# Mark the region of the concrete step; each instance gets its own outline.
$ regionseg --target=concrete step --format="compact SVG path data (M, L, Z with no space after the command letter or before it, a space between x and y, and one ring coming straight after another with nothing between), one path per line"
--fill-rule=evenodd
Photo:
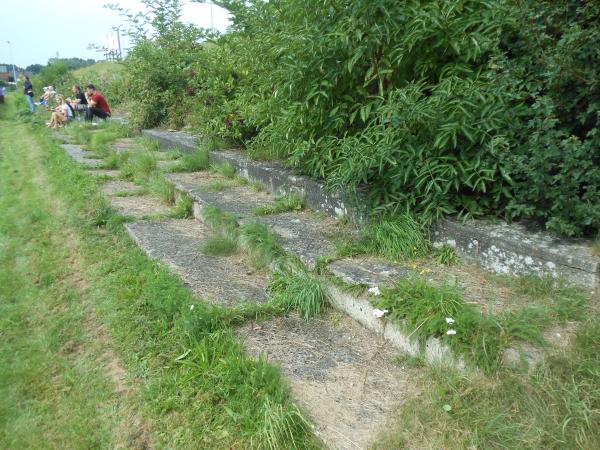
M66 150L71 157L77 162L83 165L88 168L94 168L99 167L103 164L103 160L99 159L89 158L88 156L93 154L93 152L87 151L80 145L66 144L62 144L61 147Z
M166 174L166 178L173 183L178 190L188 193L196 203L195 211L197 218L201 219L201 210L203 206L208 205L214 206L240 217L251 215L253 210L257 208L273 204L274 200L272 196L265 192L257 192L247 187L238 185L232 180L208 171L199 171L201 172L181 173L174 173ZM221 183L229 187L219 190L214 190L212 187L217 183Z
M561 278L600 294L600 259L594 255L592 240L558 239L543 231L532 231L521 225L474 220L463 223L451 218L439 220L433 227L432 241L436 246L448 245L454 248L462 259L490 271L518 276L530 274L545 275ZM226 162L235 167L240 175L261 183L269 191L276 194L294 191L303 193L307 203L313 210L333 216L343 215L360 223L364 218L360 199L352 199L338 193L330 193L322 182L295 174L279 162L250 161L242 152L232 150L210 152L211 161L221 163ZM176 148L189 152L197 149L197 138L185 132L172 132L154 129L142 131L144 135L159 141L164 148Z
M333 238L339 232L340 226L335 220L325 217L318 217L313 213L306 211L299 211L260 216L254 214L255 209L274 204L274 197L264 191L258 192L248 187L236 185L231 180L205 170L201 172L167 174L166 177L180 190L189 194L195 201L194 214L197 219L202 221L202 208L207 205L214 206L231 213L240 219L240 223L245 223L258 221L265 224L280 237L280 243L285 250L296 255L309 267L313 267L319 257L330 255L333 251ZM211 191L210 186L216 182L221 182L232 186L217 191Z
M232 305L243 303L260 303L266 300L267 275L250 270L238 256L224 257L203 255L200 251L201 243L209 236L209 231L204 225L193 219L170 219L154 221L141 221L125 224L126 230L133 239L151 258L159 260L172 269L199 298L215 304Z
M386 342L339 312L331 311L308 322L295 316L281 317L265 322L249 323L236 331L249 353L257 358L261 357L280 366L283 374L289 381L293 397L302 408L309 413L315 425L315 432L331 449L366 449L377 434L383 430L405 398L416 393L417 389L410 381L415 369L409 369L396 362L398 355Z

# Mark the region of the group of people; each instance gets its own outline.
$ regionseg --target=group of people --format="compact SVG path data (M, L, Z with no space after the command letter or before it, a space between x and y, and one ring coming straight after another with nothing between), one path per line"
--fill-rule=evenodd
M52 112L51 120L47 125L52 128L58 128L63 126L76 116L84 115L87 121L92 121L95 116L104 119L111 117L111 110L104 96L98 92L93 84L89 84L83 93L80 86L74 85L72 88L73 98L65 98L64 95L57 95L52 86L47 87L39 103L45 105L48 110ZM31 83L29 77L25 77L24 87L24 94L28 103L31 113L35 111L35 106L33 88ZM48 106L53 98L56 98L56 107L52 108Z

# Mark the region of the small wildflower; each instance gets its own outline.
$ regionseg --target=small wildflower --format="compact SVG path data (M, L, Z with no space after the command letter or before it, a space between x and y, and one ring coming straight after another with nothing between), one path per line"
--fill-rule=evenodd
M190 304L190 310L193 310L195 306L193 303L191 306Z
M375 308L372 313L374 317L379 318L381 318L390 311L386 310L382 310Z
M445 320L447 324L452 324L456 321L454 319L450 317L446 317Z
M375 296L377 296L381 295L381 293L378 287L376 286L368 289L368 292L371 294Z
M427 268L422 269L419 273L421 274L419 275L424 275L432 272L432 270Z
M452 329L450 329L445 333L448 335L456 335L456 330Z

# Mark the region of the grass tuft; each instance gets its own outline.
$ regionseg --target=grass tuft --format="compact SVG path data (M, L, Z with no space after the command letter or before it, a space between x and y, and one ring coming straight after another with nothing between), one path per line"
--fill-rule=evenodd
M303 209L305 205L303 196L298 193L292 193L290 194L276 197L274 204L261 207L254 209L254 214L259 215L265 215L276 214L291 211L299 211Z
M454 248L444 244L441 248L437 249L435 253L435 258L438 263L449 266L452 265L457 264L460 260Z
M285 257L285 252L279 243L277 236L273 233L269 231L265 224L258 223L249 223L240 227L238 242L241 249L248 255L250 264L259 269L264 269L279 260Z
M330 302L330 295L327 290L316 277L301 267L291 268L279 269L275 271L269 286L269 290L272 301L285 309L286 311L293 310L297 311L300 316L307 320L316 315L320 314L323 310Z
M175 205L176 201L176 190L173 184L160 175L154 175L146 181L146 185L150 192L157 196L162 202L168 205Z
M226 162L224 163L219 163L211 165L210 167L213 172L218 173L227 178L233 179L235 176L236 170L230 163Z
M235 240L228 237L212 237L203 242L200 249L203 254L211 256L228 256L237 253L237 243Z
M403 214L392 219L386 219L367 225L356 238L335 241L336 256L341 257L351 256L359 254L371 254L383 257L393 261L399 261L428 255L431 249L430 245L423 232L421 225L411 216L407 214Z
M189 153L183 153L179 159L179 163L175 166L174 165L173 171L188 172L200 171L208 169L210 165L209 162L209 153L207 149L201 148Z
M216 236L227 237L233 240L237 239L238 227L239 227L237 219L233 214L224 211L212 205L205 205L202 209L201 214L203 222L207 225Z

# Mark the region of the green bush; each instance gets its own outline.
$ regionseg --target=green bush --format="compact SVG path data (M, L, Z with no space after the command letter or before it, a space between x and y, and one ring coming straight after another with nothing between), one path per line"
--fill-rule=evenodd
M445 215L472 217L494 214L509 220L532 218L554 232L569 235L593 235L600 227L600 147L596 130L600 103L599 78L600 4L573 0L528 2L510 0L375 0L367 2L348 0L221 0L216 3L232 12L232 30L223 36L212 36L178 22L179 5L175 0L146 1L151 32L138 27L136 43L125 63L128 71L123 84L136 106L135 123L141 127L164 123L179 127L187 121L206 136L224 138L244 145L249 155L258 159L284 159L299 171L325 180L330 189L363 193L372 212L390 214L410 212L426 223Z

